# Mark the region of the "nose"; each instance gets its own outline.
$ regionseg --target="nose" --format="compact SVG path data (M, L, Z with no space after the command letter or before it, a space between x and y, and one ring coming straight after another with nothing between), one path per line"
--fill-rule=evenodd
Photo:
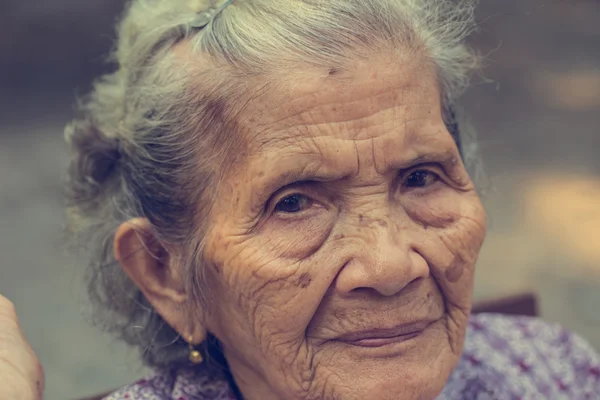
M429 277L430 272L426 260L418 253L411 249L410 232L404 231L394 232L389 228L381 228L371 234L371 238L363 238L352 253L353 257L347 262L338 274L335 283L336 290L342 294L347 294L365 291L373 291L383 296L393 296L401 291L412 282L421 278Z

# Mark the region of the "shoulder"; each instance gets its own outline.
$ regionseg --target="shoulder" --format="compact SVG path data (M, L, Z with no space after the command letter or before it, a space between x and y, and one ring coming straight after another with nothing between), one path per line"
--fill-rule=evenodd
M498 398L493 395L498 394L502 398L515 398L528 399L538 398L567 399L597 399L600 392L600 361L597 353L585 340L556 324L549 324L537 318L504 316L492 314L482 314L471 317L461 359L449 382L450 389L463 393L474 390L478 394L471 398ZM490 393L491 397L481 397L480 393ZM473 389L473 384L479 388Z
M139 399L162 400L226 400L235 399L226 380L203 367L191 369L184 368L177 370L157 370L145 378L131 384L111 394L102 400L135 400Z
M167 371L156 371L146 377L130 384L118 390L104 398L103 400L109 400L140 399L144 398L156 400L171 399L167 397L172 390L177 379L174 373Z

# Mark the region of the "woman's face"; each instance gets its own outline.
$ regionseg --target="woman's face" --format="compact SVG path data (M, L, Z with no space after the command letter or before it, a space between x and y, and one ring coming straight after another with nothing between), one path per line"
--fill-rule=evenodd
M219 187L217 201L212 211L205 257L208 262L208 285L213 301L206 327L221 341L236 382L247 399L432 399L441 391L460 355L470 308L474 265L486 232L484 211L452 138L443 122L438 85L432 68L417 57L410 61L381 56L357 63L343 73L308 67L289 76L271 77L273 82L239 113L238 128L246 147L240 159L227 171Z

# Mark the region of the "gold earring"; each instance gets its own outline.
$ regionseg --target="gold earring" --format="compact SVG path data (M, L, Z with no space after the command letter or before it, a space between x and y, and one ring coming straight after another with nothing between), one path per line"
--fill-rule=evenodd
M203 362L203 358L200 352L194 348L192 344L193 338L194 337L190 336L188 344L189 344L190 353L189 354L189 360L194 364L200 364Z

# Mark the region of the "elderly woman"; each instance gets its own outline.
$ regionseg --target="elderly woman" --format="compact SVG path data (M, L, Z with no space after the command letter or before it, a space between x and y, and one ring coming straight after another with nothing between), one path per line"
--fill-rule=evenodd
M486 216L468 171L471 145L460 131L454 111L456 101L477 59L462 42L472 28L472 2L442 0L235 0L208 4L179 1L138 0L131 3L120 24L115 71L101 79L83 105L83 115L66 129L75 154L70 171L70 231L85 243L91 259L89 291L104 326L141 350L143 361L157 372L110 395L106 399L175 399L324 400L345 399L597 399L600 394L599 358L587 343L561 329L536 320L488 315L470 316L474 267L486 230ZM21 343L2 366L3 379L24 399L36 398L44 383L34 357L17 330L5 329L4 342Z

